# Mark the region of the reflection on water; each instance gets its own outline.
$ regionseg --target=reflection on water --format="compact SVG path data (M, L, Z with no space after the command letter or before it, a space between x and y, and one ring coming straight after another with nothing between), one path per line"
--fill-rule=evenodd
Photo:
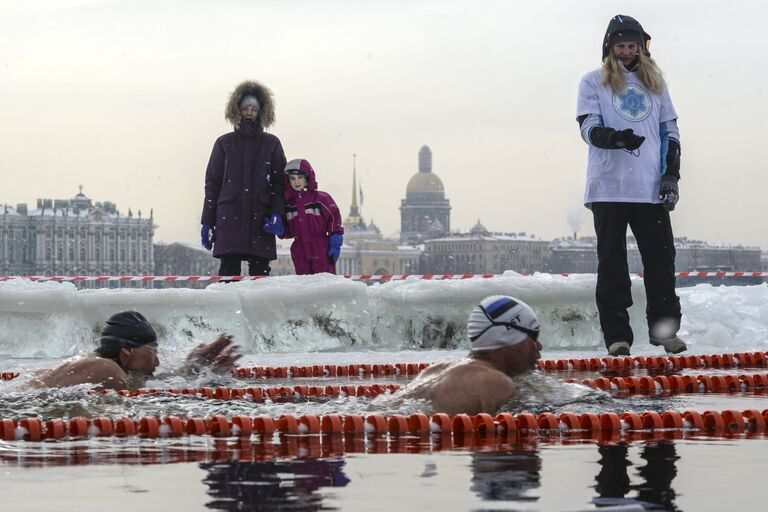
M309 459L307 460L285 461L245 462L234 461L210 463L203 463L199 466L209 473L203 481L209 488L208 493L213 499L205 505L209 509L229 511L254 510L298 511L328 510L322 503L322 497L315 492L322 487L345 487L350 481L343 471L344 460Z
M471 490L484 500L495 501L535 501L539 498L529 492L540 487L541 460L536 444L517 444L512 446L507 450L495 452L472 452L470 466L472 473Z
M593 501L600 506L617 504L638 503L648 509L678 510L674 502L676 494L671 484L677 473L676 462L679 458L674 443L670 441L645 442L640 449L640 456L646 463L637 469L641 480L638 484L631 485L628 469L632 465L628 457L628 445L624 443L598 446L601 458L598 462L602 468L596 478L597 483L595 487L598 497ZM636 491L636 498L626 498L631 491Z
M202 435L176 439L94 438L55 442L0 441L0 493L9 501L34 499L36 506L45 501L45 492L25 497L19 485L40 489L53 481L73 487L111 489L116 477L138 487L167 486L169 482L146 482L147 474L158 475L156 468L176 468L174 485L183 485L200 495L210 510L284 510L313 511L337 507L353 510L392 510L422 508L425 499L438 510L584 510L590 508L633 506L649 510L723 510L735 496L743 496L746 503L761 498L763 461L757 454L765 450L766 436L743 434L723 437L693 436L677 440L660 437L651 440L605 439L603 435L541 436L506 440L433 434L420 437L352 436L276 436L272 438L217 439ZM87 490L80 493L59 492L48 496L65 510L78 510ZM72 469L91 468L86 486ZM131 496L121 496L123 509L141 510L129 505ZM182 478L184 467L193 467L196 472ZM27 510L49 510L50 506L37 506ZM679 470L686 478L676 478Z

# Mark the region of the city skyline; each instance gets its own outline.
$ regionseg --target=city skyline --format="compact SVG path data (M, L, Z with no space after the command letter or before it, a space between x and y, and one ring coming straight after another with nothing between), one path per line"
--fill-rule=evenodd
M590 213L582 206L587 148L579 136L575 115L576 87L583 74L599 65L599 46L609 18L619 12L636 16L652 36L651 51L665 73L680 119L683 158L680 202L672 217L676 235L713 242L768 247L768 225L754 221L768 215L762 184L766 172L758 124L768 109L762 86L764 72L751 56L767 47L759 23L768 8L757 1L708 2L642 3L542 1L531 6L499 1L433 0L361 4L345 1L280 3L179 1L39 0L0 7L0 43L6 50L1 63L5 79L0 97L4 203L29 203L85 184L86 195L116 202L124 212L155 209L158 242L198 240L204 171L214 140L231 128L223 121L223 103L239 81L260 79L275 92L278 119L273 132L282 140L288 158L306 157L317 171L320 188L334 195L343 211L349 210L353 152L364 193L363 215L390 237L400 228L399 206L409 178L418 170L417 151L426 143L434 151L433 170L442 180L452 207L452 228L467 231L480 219L491 232L531 232L544 239L593 232Z

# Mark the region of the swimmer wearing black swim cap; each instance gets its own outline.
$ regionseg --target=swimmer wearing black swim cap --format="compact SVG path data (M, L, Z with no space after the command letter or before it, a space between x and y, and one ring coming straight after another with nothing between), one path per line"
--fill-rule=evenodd
M100 337L99 346L94 352L73 358L52 369L42 371L30 380L30 387L65 387L83 384L93 384L95 388L121 390L140 386L133 377L139 377L139 381L153 374L160 363L158 356L158 344L156 332L150 323L141 313L134 311L124 311L113 315L107 320ZM237 352L238 345L232 344L232 336L221 333L215 341L198 345L190 353L180 371L186 375L195 374L207 370L213 373L222 374L229 373L241 356Z

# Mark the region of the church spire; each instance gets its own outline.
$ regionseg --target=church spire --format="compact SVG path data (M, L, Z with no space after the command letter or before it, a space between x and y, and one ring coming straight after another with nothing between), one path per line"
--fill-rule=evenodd
M349 215L345 221L345 226L352 228L360 226L365 226L365 222L360 213L360 210L358 202L358 188L356 176L356 154L353 154L353 173L352 194L352 198Z
M358 196L357 191L356 168L356 154L353 154L353 175L352 194L352 198L350 215L359 215Z

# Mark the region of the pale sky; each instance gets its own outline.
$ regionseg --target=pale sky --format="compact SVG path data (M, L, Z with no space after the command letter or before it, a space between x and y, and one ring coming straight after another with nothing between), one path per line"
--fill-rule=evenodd
M116 202L122 212L154 209L158 241L198 241L205 167L215 138L231 129L223 117L224 104L233 88L244 79L258 79L274 91L278 123L270 130L281 139L288 158L308 158L317 171L320 188L332 194L346 216L350 205L352 156L355 152L365 197L362 214L389 235L400 229L399 206L409 179L417 170L417 152L424 143L433 150L433 170L443 180L452 208L452 229L467 230L479 219L492 231L527 232L548 239L571 234L569 218L581 222L580 234L592 235L591 216L581 205L585 181L587 146L580 138L575 116L577 86L582 75L600 65L602 37L610 17L620 13L636 17L652 37L651 52L663 70L678 113L682 141L681 200L672 218L676 236L768 248L766 139L768 110L765 21L768 9L761 1L490 1L476 0L370 1L170 1L2 0L0 7L0 204L34 203L37 198L71 198L81 183L92 200Z

